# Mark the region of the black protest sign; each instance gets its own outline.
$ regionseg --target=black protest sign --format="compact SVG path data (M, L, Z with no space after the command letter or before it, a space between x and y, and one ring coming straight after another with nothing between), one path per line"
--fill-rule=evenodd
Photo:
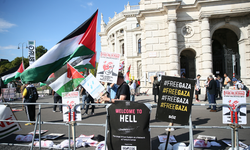
M144 104L135 102L125 101L117 101L116 103L111 105L108 109L108 129L109 129L107 141L107 145L109 150L130 149L137 150L150 150L150 134L149 129L150 113L150 109Z
M157 108L156 119L163 121L181 124L188 124L189 118L191 111L192 103L193 99L194 87L195 81L190 79L174 77L164 76L162 76L162 78L160 86L159 99Z

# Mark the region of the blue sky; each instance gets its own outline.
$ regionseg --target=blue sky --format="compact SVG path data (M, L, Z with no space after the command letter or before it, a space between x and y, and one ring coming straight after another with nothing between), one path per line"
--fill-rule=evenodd
M71 32L86 20L99 8L98 20L97 25L97 32L100 32L101 13L103 13L104 22L108 23L109 17L114 18L114 12L119 13L124 10L124 6L128 3L128 0L59 0L0 0L0 59L7 59L11 61L17 57L22 57L22 50L17 48L19 43L24 43L22 42L28 43L28 40L36 40L36 46L43 46L49 50L57 43ZM96 44L96 48L98 55L101 49L100 44L100 38L98 34L97 35ZM25 43L24 45L23 54L26 59L28 56L28 49L25 49ZM139 0L135 1L129 2L131 6L132 5L138 5Z

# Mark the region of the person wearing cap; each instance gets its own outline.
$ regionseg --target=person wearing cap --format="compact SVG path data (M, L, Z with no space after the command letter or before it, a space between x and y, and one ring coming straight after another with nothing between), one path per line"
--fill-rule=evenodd
M116 97L113 99L106 97L108 96L103 96L101 97L101 101L109 102L114 103L116 101L121 100L125 100L130 101L130 89L128 85L124 80L124 76L123 73L119 72L118 75L117 81L117 85L119 85L119 86L116 93Z
M198 95L200 94L200 80L199 80L201 76L199 73L196 78L195 87L195 96L196 102L200 102Z
M234 79L233 77L232 82L234 85L234 89L239 90L243 90L244 86L241 82L240 84L240 80L239 82L235 77Z

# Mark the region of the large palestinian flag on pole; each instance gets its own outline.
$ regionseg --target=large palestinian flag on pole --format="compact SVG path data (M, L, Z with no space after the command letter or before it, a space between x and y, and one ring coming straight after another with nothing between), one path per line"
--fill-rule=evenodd
M16 78L18 78L23 71L24 71L23 62L22 62L20 66L15 66L17 67L12 68L6 72L8 72L8 74L3 75L1 78L4 84L6 84L12 81Z
M37 60L24 71L20 77L23 82L28 82L28 81L36 83L41 81L45 81L48 77L50 75L54 72L55 72L63 66L73 58L76 57L81 56L92 55L95 53L96 43L96 25L97 21L98 9L92 16L76 29L53 47L50 50Z
M68 64L64 66L56 72L54 74L54 78L50 80L48 80L47 85L49 85L55 92L61 96L63 92L69 92L74 90L84 79L84 77L74 68L68 63Z

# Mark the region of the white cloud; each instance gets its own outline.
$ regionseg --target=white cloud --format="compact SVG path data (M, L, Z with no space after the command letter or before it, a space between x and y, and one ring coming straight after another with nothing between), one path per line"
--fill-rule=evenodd
M89 6L93 6L93 3L92 2L88 2L87 5Z
M86 8L86 6L84 5L80 5L81 7Z
M85 5L81 4L80 6L84 8L85 8L93 6L93 2L89 2Z
M16 25L8 22L1 18L0 19L0 32L7 32L9 31L6 29L12 28L10 27L16 26Z
M0 46L0 50L4 50L13 49L18 49L17 46L11 45L7 46Z

